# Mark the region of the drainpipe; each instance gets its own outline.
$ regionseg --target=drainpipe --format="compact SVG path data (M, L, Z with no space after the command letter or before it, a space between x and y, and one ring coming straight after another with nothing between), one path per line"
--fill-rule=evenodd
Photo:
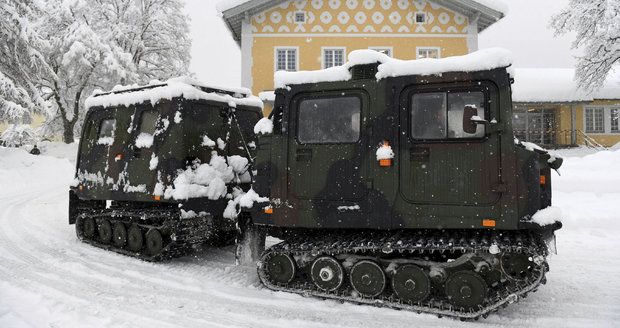
M571 104L571 145L576 146L577 144L576 121L576 109L574 105L575 104Z

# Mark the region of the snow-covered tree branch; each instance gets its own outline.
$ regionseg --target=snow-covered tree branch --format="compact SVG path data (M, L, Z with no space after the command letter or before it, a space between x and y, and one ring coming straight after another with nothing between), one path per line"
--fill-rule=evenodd
M0 54L3 58L0 65L0 120L22 123L36 110L47 114L46 131L54 130L62 132L65 142L73 142L75 131L80 127L83 116L83 101L95 89L109 89L118 84L145 83L152 79L166 79L177 75L186 74L189 66L191 41L189 37L188 19L183 13L183 2L178 0L0 0L0 37Z
M620 0L570 0L566 8L552 18L550 25L555 31L556 35L560 35L570 32L576 32L577 36L573 44L573 48L583 50L583 56L579 57L576 72L576 77L581 88L588 91L594 91L602 86L609 72L620 63Z
M20 124L29 121L33 112L42 110L44 105L37 83L38 78L42 72L49 72L49 68L40 50L45 47L45 42L40 36L31 22L37 17L41 15L41 10L36 1L28 0L0 0L0 51L0 100L0 120L6 121L13 124Z

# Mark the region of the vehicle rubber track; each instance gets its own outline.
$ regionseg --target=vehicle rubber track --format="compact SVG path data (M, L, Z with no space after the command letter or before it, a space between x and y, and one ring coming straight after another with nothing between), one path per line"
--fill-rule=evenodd
M162 261L186 255L190 253L194 246L202 244L214 235L212 219L208 216L189 218L182 218L179 210L163 210L159 209L153 210L93 209L86 210L82 209L78 215L76 225L76 232L79 239L84 242L93 246L143 260L153 262ZM139 228L141 233L143 246L137 251L129 249L128 241L115 244L113 240L103 241L99 232L105 219L113 228L117 224L122 224L127 230L135 226ZM148 251L146 234L150 231L157 231L161 236L161 245L158 252L154 253ZM84 222L90 219L94 221L96 227L93 233L85 233Z
M420 231L398 233L390 232L354 233L314 236L297 236L275 245L264 251L258 264L258 274L263 284L270 289L323 298L438 315L466 320L479 319L526 296L530 292L535 292L541 283L546 284L545 274L548 270L546 259L548 249L540 234L527 231L443 231L437 232ZM396 268L407 265L420 267L426 274L431 286L424 296L416 301L405 301L399 298L394 282ZM384 273L383 289L375 296L363 296L353 285L351 267L362 261L376 263ZM466 278L474 281L474 285L485 285L483 301L471 306L458 306L446 294L447 281L460 288L461 293L471 294L471 288L463 289L455 277L470 276L484 278L484 284L477 278ZM313 275L313 264L321 258L328 263L330 258L339 262L345 280L334 289L320 288ZM274 272L281 273L281 267L274 271L270 269L283 255L288 256L295 267L290 281L276 281ZM325 277L330 278L334 275L329 271ZM415 283L408 286L414 290Z

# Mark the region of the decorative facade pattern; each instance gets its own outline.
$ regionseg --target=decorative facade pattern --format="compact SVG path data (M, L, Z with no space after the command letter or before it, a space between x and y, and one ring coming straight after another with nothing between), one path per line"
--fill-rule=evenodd
M414 34L447 34L462 35L468 33L469 25L468 18L461 14L449 10L434 3L422 0L294 0L282 4L252 17L251 24L253 34L359 34L393 34L397 35ZM418 22L422 17L425 22Z

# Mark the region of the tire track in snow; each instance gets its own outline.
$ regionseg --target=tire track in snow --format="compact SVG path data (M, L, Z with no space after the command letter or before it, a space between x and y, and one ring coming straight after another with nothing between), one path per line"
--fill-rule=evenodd
M246 296L247 286L242 286L241 295L235 295L215 289L209 290L209 294L170 287L163 279L154 284L150 279L146 285L134 286L135 278L130 275L129 286L124 287L125 291L139 293L151 289L157 289L156 293L160 297L182 301L190 301L199 305L199 310L191 312L186 309L178 312L184 312L184 318L191 317L203 318L209 316L209 311L203 311L219 304L226 304L230 309L225 311L225 319L212 317L213 320L222 321L225 326L251 326L249 316L254 317L254 324L259 323L269 326L273 325L272 319L280 323L275 326L283 325L308 318L299 309L299 300L303 299L295 295L285 294L275 300L268 296L274 292L261 290L257 297ZM77 260L85 265L98 263L89 257L90 253L104 253L96 255L121 258L123 263L138 261L126 257L114 254L80 243L76 241L76 245L66 245L82 247L88 250L83 253L84 256L72 257L66 252L47 245L47 239L44 244L38 235L30 233L35 230L44 231L39 224L31 225L21 224L10 228L15 231L14 235L20 240L1 244L9 253L18 254L24 263L21 267L21 272L43 265L45 269L50 270L49 264L62 264L62 261L68 262ZM84 288L83 286L96 286L105 283L105 277L112 277L118 278L119 273L127 276L122 269L100 266L95 269L86 267L96 272L94 277L90 274L77 274L57 265L53 268L56 273L52 276L31 275L31 281L45 282L44 286L52 286L61 293L68 295L73 294L78 291L80 295L88 294L95 295L97 302L102 303L102 296L114 296L105 294L98 288ZM24 223L29 222L26 218L35 216L24 215L25 204L44 199L45 195L32 199L29 195L20 198L4 211L2 218L6 223L8 217L17 217L22 219ZM40 242L36 245L38 255L56 259L61 261L45 262L29 253L30 250L21 247L27 240ZM321 326L328 323L320 322L333 315L337 311L328 305L320 304L319 309L326 315L309 322L314 326ZM265 306L271 306L278 309L277 317L269 319L262 319L265 313ZM206 271L198 264L185 264L181 274L193 270ZM145 265L159 275L158 268L149 263L139 262L138 268ZM245 314L236 316L234 310L245 308ZM143 304L139 304L143 306L133 307L130 311L140 313L135 309L149 308ZM114 302L103 302L107 307L119 305ZM66 283L75 279L79 280L79 285ZM216 268L216 270L226 274L226 268ZM3 240L10 240L6 234L2 233ZM317 300L306 299L313 303L322 302ZM17 216L11 215L19 208ZM248 275L243 270L238 275ZM13 268L19 266L15 263L11 263ZM240 321L235 321L232 317L238 317ZM213 276L221 278L221 273ZM141 315L149 317L148 312ZM207 261L202 266L211 264ZM205 305L205 299L210 301ZM212 320L208 324L215 324ZM67 237L65 232L62 237ZM208 285L214 285L213 281ZM255 273L251 270L250 274Z

